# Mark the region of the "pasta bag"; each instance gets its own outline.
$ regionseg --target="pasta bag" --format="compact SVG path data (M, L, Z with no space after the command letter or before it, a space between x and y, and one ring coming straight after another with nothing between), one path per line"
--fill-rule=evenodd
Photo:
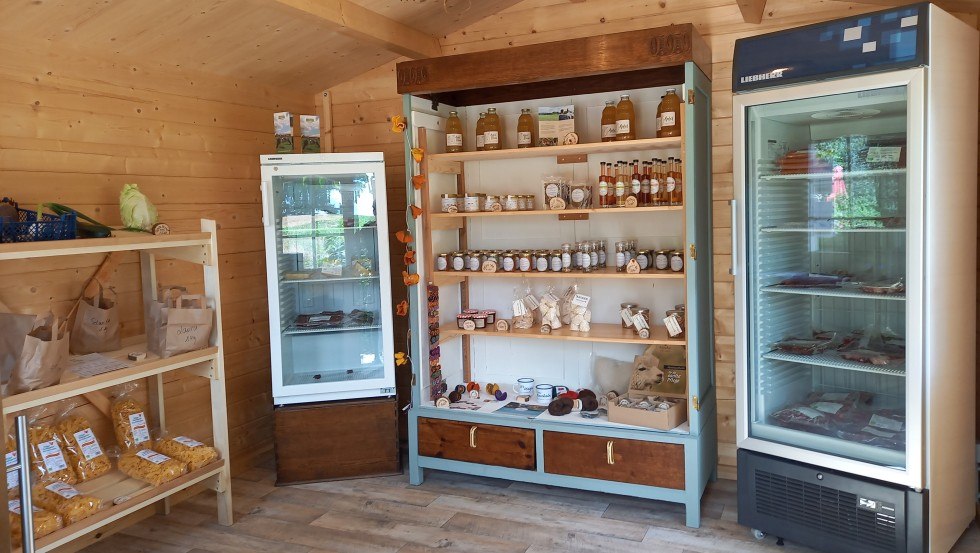
M37 507L33 507L33 529L34 539L38 539L50 534L63 527L63 522L62 517L54 513L41 509ZM8 503L9 520L11 533L11 544L13 548L21 547L22 541L21 516L21 507L19 499L10 499Z
M120 457L118 463L119 470L128 476L148 483L154 486L158 486L162 484L178 478L187 472L187 465L183 462L149 449L124 452Z
M35 504L43 509L57 514L61 516L65 525L69 525L94 515L103 507L102 500L96 497L84 495L71 485L60 481L49 479L43 479L32 486L32 494Z
M18 455L16 441L13 435L7 435L5 442L5 468L8 469L18 464ZM8 498L12 498L19 497L20 473L19 469L6 472L7 478L7 494Z
M216 449L186 436L165 436L156 442L155 450L187 464L188 470L193 471L201 468L218 460L220 455Z
M74 409L78 406L79 401L74 399L66 401L54 427L62 440L69 464L76 474L78 482L84 482L100 476L110 471L112 467L110 459L94 433L91 424L82 416L73 414Z
M49 478L69 484L74 484L78 481L77 476L69 464L61 437L52 425L39 422L48 412L43 408L34 411L28 415L30 423L28 434L31 452L30 453L32 472L37 479Z
M150 434L150 419L145 404L137 398L141 387L138 383L133 382L121 386L117 389L111 404L110 414L117 443L120 449L124 451L146 449L152 447L152 442Z

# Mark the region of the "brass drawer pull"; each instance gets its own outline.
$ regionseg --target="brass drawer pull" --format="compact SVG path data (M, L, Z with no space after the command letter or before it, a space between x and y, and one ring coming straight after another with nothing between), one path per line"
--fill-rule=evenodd
M607 455L607 462L610 466L615 464L613 447L614 447L614 443L611 439L607 443L606 451Z
M471 448L476 448L476 436L477 426L472 426L469 433L469 444Z

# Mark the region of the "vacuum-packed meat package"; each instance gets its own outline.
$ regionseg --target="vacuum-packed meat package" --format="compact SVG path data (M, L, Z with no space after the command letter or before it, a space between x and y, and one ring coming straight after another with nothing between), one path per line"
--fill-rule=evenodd
M905 411L896 409L859 409L849 412L839 423L839 427L836 434L839 438L868 445L898 450L904 449L906 441Z
M774 424L782 427L825 435L832 435L834 431L832 420L832 414L816 409L804 404L794 404L777 411L770 416Z

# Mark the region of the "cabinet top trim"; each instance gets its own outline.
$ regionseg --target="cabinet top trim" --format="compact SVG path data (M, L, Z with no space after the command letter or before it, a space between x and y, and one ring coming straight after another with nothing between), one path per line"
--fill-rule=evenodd
M396 65L398 93L424 95L570 79L584 79L598 75L639 71L680 66L691 60L706 73L710 72L711 54L707 45L690 23L486 51L401 62Z

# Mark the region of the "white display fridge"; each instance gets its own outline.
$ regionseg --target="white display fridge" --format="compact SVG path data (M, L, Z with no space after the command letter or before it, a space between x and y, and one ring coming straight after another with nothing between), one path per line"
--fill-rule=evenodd
M948 551L973 519L977 487L975 449L978 31L929 4L917 4L737 41L733 69L734 179L732 269L735 279L739 521L762 536L769 534L829 552Z
M395 395L393 338L384 161L381 153L267 155L261 157L263 212L269 302L273 397L276 405Z

